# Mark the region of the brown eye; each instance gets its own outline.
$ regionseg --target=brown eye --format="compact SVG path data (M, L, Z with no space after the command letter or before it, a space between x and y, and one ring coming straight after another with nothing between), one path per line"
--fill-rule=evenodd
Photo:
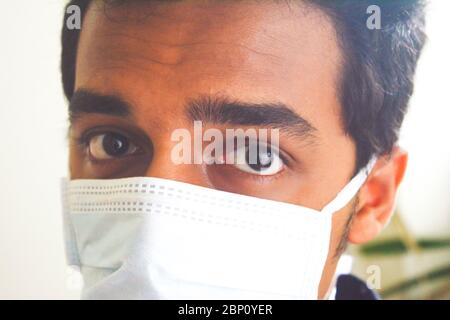
M95 135L90 138L88 144L89 152L90 156L96 160L101 160L112 159L121 157L132 154L136 152L138 148L129 140L129 138L119 133L109 132Z
M237 169L251 174L265 176L269 176L274 175L282 171L284 167L284 163L279 154L279 151L274 148L267 146L262 147L262 145L257 143L253 148L253 149L248 146L243 147L236 150L236 162L234 165ZM255 152L252 158L251 152Z

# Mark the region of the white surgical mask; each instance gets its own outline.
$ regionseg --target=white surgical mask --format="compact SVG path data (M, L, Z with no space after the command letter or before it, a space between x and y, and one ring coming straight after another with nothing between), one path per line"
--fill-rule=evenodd
M66 251L69 264L80 268L84 281L82 298L87 299L318 299L318 288L329 247L333 213L344 207L355 196L375 162L371 161L327 206L320 211L291 204L231 193L165 179L148 177L139 177L110 180L64 180L63 193Z

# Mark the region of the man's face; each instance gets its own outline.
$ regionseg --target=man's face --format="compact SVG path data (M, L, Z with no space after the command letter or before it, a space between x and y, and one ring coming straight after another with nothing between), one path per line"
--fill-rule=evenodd
M103 178L108 179L133 176L150 176L177 180L212 188L296 204L320 210L347 184L355 169L356 155L354 142L343 130L340 116L341 110L338 95L342 58L332 23L321 11L302 5L271 2L256 3L244 2L183 1L174 3L145 2L103 9L95 4L89 9L84 21L78 48L75 91L83 89L93 94L73 106L76 116L72 119L70 167L72 179ZM180 127L193 131L193 120L189 113L192 100L205 101L204 97L212 99L239 101L242 108L249 108L242 119L215 117L216 121L202 118L204 129L215 128L224 131L228 128L280 128L279 146L283 164L281 169L269 175L254 174L234 165L174 164L170 155L176 142L171 140L172 133ZM336 264L335 254L352 208L351 204L334 215L330 249L319 290L319 297L323 297L328 289ZM106 133L109 140L118 137L127 150L119 156L112 156L102 149ZM256 108L268 104L274 107L261 115ZM289 121L289 109L295 113L294 121ZM110 95L125 102L126 106L115 99L104 99ZM220 112L217 103L211 112Z

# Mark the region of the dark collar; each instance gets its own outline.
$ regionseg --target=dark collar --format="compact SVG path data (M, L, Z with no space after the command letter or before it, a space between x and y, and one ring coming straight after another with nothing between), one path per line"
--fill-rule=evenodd
M349 274L344 274L337 277L336 287L336 291L335 300L381 300L380 296L373 290L368 287L365 282L354 276Z

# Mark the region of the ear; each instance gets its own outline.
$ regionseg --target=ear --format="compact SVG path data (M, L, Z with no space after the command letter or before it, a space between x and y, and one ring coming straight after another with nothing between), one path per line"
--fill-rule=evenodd
M351 243L358 244L368 242L377 236L387 224L394 210L397 191L402 180L407 166L408 154L399 147L394 147L392 153L382 157L378 160L373 169L359 193L359 199L358 204L354 218L348 234L348 239Z

